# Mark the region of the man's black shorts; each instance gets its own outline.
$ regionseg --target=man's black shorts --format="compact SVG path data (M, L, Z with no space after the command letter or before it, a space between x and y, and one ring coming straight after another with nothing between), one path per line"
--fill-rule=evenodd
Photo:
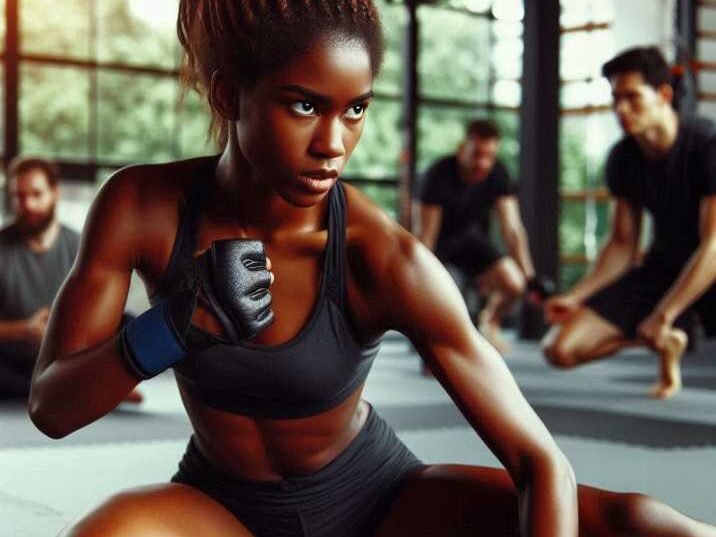
M502 253L496 248L482 230L476 227L471 227L461 235L441 241L436 248L436 256L444 263L454 265L470 277L478 276L503 257Z
M679 271L672 268L664 268L655 263L646 263L643 265L632 269L619 279L598 292L587 301L586 305L603 318L618 327L627 338L636 338L638 326L654 309L679 276ZM700 299L677 318L674 325L683 328L687 327L694 313L699 315L707 337L716 337L716 285L706 292Z

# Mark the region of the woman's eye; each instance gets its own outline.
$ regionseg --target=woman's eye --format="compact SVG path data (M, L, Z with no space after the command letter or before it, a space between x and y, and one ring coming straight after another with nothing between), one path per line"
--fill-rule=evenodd
M311 115L315 113L315 109L313 105L310 101L298 101L291 104L291 109L295 112L300 115L306 116Z
M345 117L349 119L356 120L361 119L364 115L367 107L361 103L360 105L356 105L352 106L346 110Z

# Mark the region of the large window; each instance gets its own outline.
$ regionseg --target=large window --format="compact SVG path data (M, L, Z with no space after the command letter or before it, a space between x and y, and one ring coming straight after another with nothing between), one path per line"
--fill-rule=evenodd
M604 181L604 167L609 148L621 136L611 109L611 95L609 84L601 75L601 65L615 54L612 21L614 17L612 0L561 0L561 31L560 56L561 100L560 139L560 183L561 211L559 224L561 283L568 288L581 276L595 257L609 224L609 198Z
M490 116L499 123L504 134L500 155L516 179L519 169L519 106L521 101L522 33L523 0L442 0L418 9L418 82L417 169L422 172L438 157L454 152L464 133L466 123L476 116ZM397 201L396 187L403 141L401 128L405 95L403 79L405 63L404 43L407 21L407 9L403 3L382 0L378 2L383 17L387 48L383 73L376 83L377 97L369 112L369 118L363 138L346 170L346 176L364 179L356 182L394 215Z
M454 152L464 133L466 122L475 117L490 116L500 124L504 135L500 156L516 180L519 170L519 108L521 101L521 90L524 8L521 0L444 0L419 9L419 100L417 168L422 172L438 157Z
M158 161L185 156L186 144L181 144L180 111L177 106L179 51L174 29L178 0L101 0L19 0L20 55L19 66L19 152L39 154L63 161L85 163L90 177L100 169L138 161ZM203 132L200 149L211 151Z
M5 7L5 0L0 0L0 126L6 125L4 102L5 88L5 46L6 36ZM0 163L4 152L5 142L5 129L0 127ZM0 169L0 177L2 177L2 172Z
M698 72L699 106L699 113L716 121L716 2L699 2L697 16L697 45L696 55L700 68Z
M17 64L12 65L19 75L11 80L5 77L6 54L0 67L0 94L9 89L17 94L17 122L11 124L2 117L0 139L4 148L7 136L18 153L39 155L53 159L63 165L65 179L82 181L82 185L67 184L59 212L76 224L84 218L84 213L97 188L114 169L133 162L154 162L209 153L214 150L207 136L208 112L196 96L189 96L180 104L178 74L180 55L175 29L178 0L17 0L17 42L12 44L19 54ZM5 0L0 0L0 52L5 47Z
M6 27L5 16L5 0L0 0L0 51L3 51L5 46L5 31Z
M405 6L399 3L390 3L383 0L376 0L381 14L385 36L386 49L382 71L374 86L376 97L369 108L366 125L361 140L344 172L344 177L354 181L364 191L383 207L391 216L395 217L397 205L397 185L400 163L399 159L402 148L401 120L403 107L403 98L404 38L407 20L407 14Z
M113 169L136 162L155 162L206 154L215 150L207 135L210 117L206 103L191 91L182 98L178 77L181 52L174 32L178 0L14 0L18 5L17 36L18 61L11 66L17 77L6 77L5 33L5 0L0 1L0 97L9 88L17 97L17 123L0 118L0 143L9 137L11 152L40 155L57 160L70 177L93 186L67 190L70 196L89 198ZM523 0L443 0L419 8L419 67L418 168L422 171L435 157L452 152L463 135L465 121L477 115L492 115L505 130L501 153L509 169L517 176L522 36ZM382 16L386 39L385 64L375 87L376 95L362 139L343 175L365 191L395 216L403 137L405 42L408 8L401 0L376 0Z

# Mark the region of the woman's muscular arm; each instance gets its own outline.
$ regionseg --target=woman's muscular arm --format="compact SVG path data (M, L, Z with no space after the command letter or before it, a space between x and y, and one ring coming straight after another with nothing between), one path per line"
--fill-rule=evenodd
M482 339L473 326L460 295L444 268L427 249L408 233L386 219L349 231L349 263L353 285L349 297L358 328L370 336L387 329L396 329L407 335L473 427L505 466L514 481L519 497L522 535L557 537L577 535L577 501L575 480L571 467L545 427L524 398L500 356Z
M116 345L117 333L129 288L131 273L137 262L142 229L146 224L146 215L142 215L140 187L134 170L125 170L114 177L105 185L94 201L86 222L78 256L52 307L47 331L33 374L29 404L30 417L37 427L46 434L55 438L64 436L99 418L117 406L136 385L138 381L128 370Z

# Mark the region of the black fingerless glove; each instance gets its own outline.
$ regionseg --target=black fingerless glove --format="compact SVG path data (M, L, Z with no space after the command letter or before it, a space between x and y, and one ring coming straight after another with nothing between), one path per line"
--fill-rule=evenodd
M272 277L267 269L264 246L261 241L248 239L227 240L215 241L211 246L198 260L201 289L212 311L220 323L230 341L236 343L249 339L272 324L275 318L271 307L272 298L269 289Z
M204 297L210 310L214 314L232 343L239 343L252 337L273 323L274 319L269 288L271 276L267 269L265 251L262 241L245 239L215 241L207 251L196 259L198 278L192 288L175 294L151 308L123 326L118 339L118 348L132 371L141 379L151 378L185 358L187 354L186 338L199 296Z

